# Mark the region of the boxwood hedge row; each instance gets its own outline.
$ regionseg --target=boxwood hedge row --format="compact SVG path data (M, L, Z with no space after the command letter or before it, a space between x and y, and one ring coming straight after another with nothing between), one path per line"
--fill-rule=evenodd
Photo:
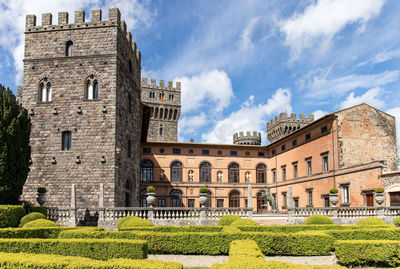
M317 269L328 268L332 269L335 268L345 268L340 266L311 266L299 265L290 263L278 262L266 262L262 253L259 248L257 244L254 240L236 240L231 243L229 253L229 258L227 263L223 264L216 264L212 265L211 269L226 269L247 268L251 268L255 269L262 268L290 269L305 268L319 268Z
M330 235L336 240L400 240L400 228L388 228L390 229L382 228L376 229L371 229L337 230L328 230L323 232Z
M0 229L0 238L44 238L42 239L49 238L58 238L60 232L67 230L74 230L97 231L103 231L104 229L100 227L53 227L51 228L4 228Z
M203 226L197 225L199 226L163 226L143 227L139 227L123 228L119 230L124 231L144 231L163 232L218 232L222 230L224 228L221 226L213 226L201 225Z
M54 255L38 254L16 253L0 253L0 268L33 268L42 269L79 268L85 268L89 269L94 268L98 269L121 268L138 269L136 268L151 269L156 269L160 268L171 269L181 269L183 268L182 264L175 262L167 262L156 260L143 260L121 259L114 259L103 261L80 257L66 256Z
M103 238L144 240L148 242L149 252L154 253L189 254L217 255L222 254L227 254L229 250L229 246L232 241L237 240L251 239L256 241L262 252L266 255L281 255L304 256L328 255L333 247L333 237L320 232L296 233L287 234L281 233L239 232L241 233L229 232L208 233L200 232L172 233L150 232L141 231L137 232L129 231L107 232L72 231L74 230L60 232L59 238Z
M9 252L16 253L20 252L42 254L52 254L70 256L77 256L95 259L104 260L114 258L145 259L148 253L147 242L140 240L130 240L118 239L120 240L106 239L99 240L93 239L0 239L0 252Z
M375 226L369 226L347 225L335 225L329 224L331 225L266 225L262 226L242 227L238 227L240 230L248 232L275 232L290 233L304 231L317 231L338 230L350 230L372 229L382 228L380 229L389 228L395 228L395 225Z
M19 223L21 218L25 215L25 211L23 207L18 205L0 205L0 228L11 227L17 227Z
M335 252L336 256L340 262L347 266L362 266L366 265L371 266L396 266L400 265L400 241L392 240L339 240L335 242Z

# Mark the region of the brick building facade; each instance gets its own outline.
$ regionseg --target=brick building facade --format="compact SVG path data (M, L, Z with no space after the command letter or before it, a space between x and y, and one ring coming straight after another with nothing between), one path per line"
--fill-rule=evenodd
M48 190L46 206L69 207L71 185L76 184L77 208L98 208L99 186L104 183L104 207L145 206L146 186L155 185L158 206L198 206L199 187L206 186L210 189L210 207L242 207L252 204L255 211L264 212L268 210L260 195L266 184L270 186L272 195L276 198L280 211L289 207L326 206L329 188L339 187L340 204L344 206L358 206L373 205L372 190L383 185L394 195L387 194L387 202L398 194L400 204L400 188L393 185L400 182L400 176L397 172L397 156L394 117L364 104L332 113L314 121L313 115L296 117L295 113L288 117L284 112L267 124L267 134L271 144L262 147L260 133L235 133L231 145L220 144L178 143L178 122L181 111L181 84L169 82L141 79L141 56L117 8L110 8L107 22L103 20L101 10L92 10L90 22L85 20L84 11L76 11L74 24L68 22L68 12L59 12L57 25L52 24L52 14L43 14L41 27L36 25L36 18L33 14L26 17L24 68L23 84L18 90L18 97L23 106L28 109L32 122L31 144L32 148L32 165L23 192L23 200L35 202L37 187L44 187ZM248 199L249 183L252 187L251 203Z

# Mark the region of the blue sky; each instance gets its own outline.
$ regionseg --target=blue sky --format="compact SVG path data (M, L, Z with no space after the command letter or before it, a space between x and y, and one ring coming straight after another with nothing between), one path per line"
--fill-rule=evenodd
M315 0L293 1L264 0L244 1L235 0L219 1L182 1L74 0L67 1L47 0L20 0L6 1L0 0L0 57L2 64L0 68L0 82L16 91L16 85L21 84L22 72L23 38L25 14L36 14L40 23L41 13L52 12L56 23L58 11L70 11L70 21L73 21L73 10L86 9L86 20L90 19L90 8L103 8L103 18L107 20L109 7L118 6L142 54L142 77L182 81L182 113L179 128L179 141L188 141L193 137L196 142L231 143L234 131L255 130L263 132L263 145L268 143L265 136L266 122L281 112L312 113L317 117L350 106L365 102L400 118L400 36L397 31L400 27L400 0Z

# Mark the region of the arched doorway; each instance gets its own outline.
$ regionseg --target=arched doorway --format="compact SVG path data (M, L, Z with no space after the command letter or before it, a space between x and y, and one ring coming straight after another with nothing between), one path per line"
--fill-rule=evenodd
M240 207L240 195L239 191L235 190L232 190L229 194L229 207Z
M257 213L266 213L267 211L267 203L265 197L263 197L261 192L258 192L257 195Z

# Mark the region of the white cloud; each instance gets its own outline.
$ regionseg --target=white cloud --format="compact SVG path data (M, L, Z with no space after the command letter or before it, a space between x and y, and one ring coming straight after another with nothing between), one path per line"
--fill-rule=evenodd
M239 49L246 50L250 49L254 47L254 45L252 41L252 36L256 25L259 21L261 17L259 16L250 20L250 21L245 28L240 37L240 39L238 42Z
M193 112L198 110L206 106L212 106L211 110L219 113L230 104L231 100L234 96L231 81L226 72L221 70L214 70L210 71L205 71L198 75L190 77L178 77L173 80L182 82L182 113Z
M396 129L397 145L398 155L400 158L400 106L387 110L386 112L391 115L396 117ZM400 170L400 167L399 168Z
M232 113L226 118L218 122L210 132L202 134L202 140L208 143L232 143L232 137L235 132L246 131L246 130L253 131L260 131L263 135L264 145L266 141L265 132L265 126L268 119L267 117L274 116L281 112L285 111L289 113L293 110L290 104L291 100L291 92L287 89L278 89L272 97L266 103L254 104L254 96L250 96L248 100L241 105L240 109Z
M156 13L149 10L147 6L147 2L142 3L137 0L121 0L116 2L111 0L88 0L84 1L80 0L38 0L34 1L30 0L0 0L0 46L12 54L14 61L14 66L16 70L16 83L20 85L22 78L24 43L25 17L28 14L35 14L37 17L37 25L41 25L41 14L49 12L53 14L53 24L57 23L58 12L63 11L68 11L70 23L74 21L74 11L79 9L96 8L102 7L103 17L108 17L108 8L115 5L119 7L122 13L122 17L127 23L129 29L136 29L140 23L145 27L150 25L152 20ZM90 18L90 13L85 16Z
M287 20L282 22L280 26L281 30L285 35L285 45L290 46L292 60L298 59L305 49L311 48L315 45L319 46L318 49L324 51L328 48L332 42L334 36L350 24L358 23L362 29L368 21L373 17L379 14L385 0L318 0L306 8L303 13L296 13Z
M347 108L353 106L363 103L366 103L370 105L378 108L382 108L384 106L384 102L380 98L384 93L384 89L379 87L377 87L369 90L362 95L358 96L355 96L354 92L351 92L343 102L339 105L341 109Z
M199 128L207 124L207 118L206 113L202 112L198 115L192 116L185 116L180 119L178 123L178 127L179 131L178 133L182 133L186 135L191 134L195 134L198 129Z
M358 66L362 66L370 64L375 64L385 62L391 60L395 58L400 58L400 49L396 49L398 50L385 50L381 52L380 52L370 59L359 64L358 65Z
M364 74L352 74L331 79L328 78L331 70L329 69L320 69L314 70L305 75L298 83L301 90L307 90L306 97L313 99L321 99L329 97L334 97L341 96L352 90L359 88L370 88L382 86L398 80L400 77L400 70L386 71L380 73L363 75Z
M314 120L316 120L328 114L329 112L321 110L317 110L312 113L314 116Z

